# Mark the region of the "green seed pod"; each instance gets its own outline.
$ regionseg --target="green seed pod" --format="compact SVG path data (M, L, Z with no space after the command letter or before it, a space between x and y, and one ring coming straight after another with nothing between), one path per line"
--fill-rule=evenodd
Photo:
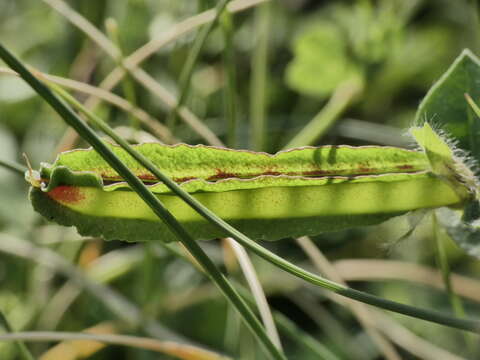
M412 131L426 151L414 151L390 147L367 146L361 147L339 146L307 147L288 150L273 155L204 146L145 144L136 146L136 150L143 154L201 203L248 236L255 239L272 240L293 236L310 235L357 226L377 224L389 218L417 209L460 205L472 197L472 187L465 184L465 180L451 173L450 160L454 163L458 160L448 155L439 162L446 165L437 174L437 159L431 160L430 152L435 151L443 142L428 126ZM81 235L135 241L160 239L164 241L176 240L167 227L94 150L75 150L60 154L53 165L43 164L39 172L40 184L32 180L31 200L35 209L49 219L63 225L76 226ZM143 180L195 239L211 239L228 235L212 225L192 209L119 147L110 144L112 149L139 178Z

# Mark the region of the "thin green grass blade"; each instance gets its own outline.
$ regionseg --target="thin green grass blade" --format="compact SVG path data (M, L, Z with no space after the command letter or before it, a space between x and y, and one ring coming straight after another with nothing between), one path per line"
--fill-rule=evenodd
M251 63L252 70L250 82L250 115L251 127L252 149L259 151L264 150L265 144L265 128L266 120L267 98L266 92L268 53L269 41L269 32L271 20L271 3L266 3L258 6L255 10L254 36L258 39L255 44L255 51L253 51L252 64Z
M273 240L290 236L305 236L305 228L312 234L351 226L378 223L415 207L433 207L458 202L458 197L448 186L425 173L415 174L429 167L424 154L401 149L368 147L359 148L337 147L295 149L274 155L199 146L179 145L171 147L148 143L133 147L176 182L184 182L181 186L222 218L251 238ZM30 198L35 209L48 218L66 226L74 225L82 235L134 241L157 240L176 241L175 237L147 206L130 190L127 184L121 182L121 178L94 150L79 150L61 153L53 165L42 165L40 179L47 179L48 185L42 190L32 189ZM124 163L145 182L151 182L150 188L183 225L195 239L209 239L228 236L228 233L213 225L178 198L162 183L155 183L156 177L147 171L133 158L121 148L109 146ZM378 177L300 179L293 176L272 176L272 168L287 175L331 174L335 175L390 174ZM94 123L103 122L56 85L51 85L65 100L81 111ZM384 195L395 193L395 201L388 202L395 207L387 208L382 198L370 199L370 191ZM287 210L293 206L303 206L293 216ZM352 206L351 197L357 198L357 207ZM324 201L310 201L312 195ZM419 197L415 195L420 189L425 196ZM362 202L359 197L360 193L368 197ZM411 186L420 187L416 190L405 183L412 181ZM332 200L336 202L336 207L329 206ZM217 182L204 181L215 179L222 180ZM336 161L330 162L333 153ZM441 200L432 204L431 199ZM298 205L291 203L294 197ZM427 196L427 191L436 196Z
M90 143L109 164L117 171L154 211L161 220L168 224L172 232L176 234L182 243L202 266L207 274L237 310L248 327L262 344L267 353L274 359L286 359L285 355L275 347L264 330L262 325L245 302L211 260L200 247L154 195L148 189L108 147L87 124L86 124L46 86L41 82L9 52L0 43L0 57L13 69L40 95L50 104L69 125L73 127L82 138ZM129 145L123 139L119 138L122 143Z
M299 343L320 359L329 360L341 360L338 356L331 352L329 348L324 345L318 340L300 328L291 320L280 312L278 311L273 311L272 315L276 324L279 329L293 340ZM252 306L255 304L255 300L246 288L242 285L236 282L235 283L236 287L243 298Z
M217 4L215 17L213 21L201 28L201 29L195 40L191 50L183 67L179 81L180 85L180 96L176 105L170 112L166 122L171 132L174 132L174 130L176 123L177 114L179 110L185 102L190 92L190 88L191 78L195 64L205 43L208 36L218 21L219 18L222 14L229 0L220 0Z
M35 359L26 346L21 340L16 340L14 341L18 349L19 353L19 357L24 360L35 360ZM12 333L13 331L7 319L1 310L0 311L0 327L3 327L6 332L8 333Z
M237 126L237 113L236 90L236 64L233 38L234 34L233 17L229 12L224 12L220 19L221 28L223 32L224 41L225 43L223 57L223 63L226 70L226 86L224 91L225 115L227 122L227 146L231 148L236 148Z
M123 47L119 37L118 26L116 20L112 18L108 18L106 21L106 28L111 41L114 43L119 51L119 56L115 59L118 67L122 68L126 73L122 80L122 88L123 94L129 103L136 107L137 105L135 90L135 87L130 74L129 75L128 70L124 65L124 61L125 57ZM130 121L132 128L138 130L140 126L140 120L130 113L129 114Z
M310 122L297 133L287 144L285 148L297 147L299 146L312 145L317 140L326 134L327 131L332 127L339 117L352 103L362 90L360 82L356 79L339 84L334 93L325 105Z
M432 231L434 238L435 254L437 265L440 269L445 289L447 293L452 311L458 318L466 318L466 311L462 299L455 291L452 284L451 275L451 271L448 258L447 250L444 241L446 234L441 231L435 212L432 212L432 221L433 231ZM473 354L476 340L472 336L472 334L464 333L463 336L466 346L470 349Z
M448 294L449 298L452 308L453 312L459 317L465 317L466 314L462 302L461 298L455 293L452 285L450 273L450 266L448 260L448 255L446 251L445 245L442 240L442 235L440 231L437 219L435 213L432 213L433 220L432 221L434 239L436 251L436 260L441 272L445 288Z
M442 313L414 307L381 298L353 289L341 285L304 270L267 250L228 224L204 207L159 170L147 159L137 152L124 140L116 135L104 122L94 124L113 138L136 159L140 162L160 180L166 184L169 188L203 216L217 226L223 229L244 246L250 249L263 258L286 271L313 284L335 292L341 295L388 310L421 319L472 332L480 333L480 321L472 319L460 319L448 316ZM39 81L11 54L0 44L0 56L9 66L20 74L63 118L109 162L111 166L119 172L129 184L155 212L159 217L170 225L173 232L177 233L180 240L206 269L216 284L229 295L229 299L235 302L238 307L248 309L241 315L253 317L252 322L248 322L248 326L258 326L260 330L260 339L265 340L265 346L272 346L272 354L277 353L276 349L265 334L261 325L248 308L231 286L218 271L215 266L202 250L190 237L180 225L138 178L119 160L93 131L71 110L53 94L49 88ZM278 358L284 358L280 353Z
M23 176L27 170L27 168L20 164L4 159L0 159L0 166L15 172Z
M333 291L348 297L389 310L454 327L460 328L474 332L480 332L480 322L473 320L464 320L450 317L443 314L398 303L370 295L341 285L308 272L292 264L280 257L268 251L225 222L200 204L174 182L156 169L155 165L148 159L132 150L131 146L118 136L100 119L87 111L85 113L94 124L113 138L122 145L125 150L130 149L129 154L131 155L144 165L173 191L203 216L229 233L234 238L246 247L250 249L268 261L288 272L305 280L306 281Z

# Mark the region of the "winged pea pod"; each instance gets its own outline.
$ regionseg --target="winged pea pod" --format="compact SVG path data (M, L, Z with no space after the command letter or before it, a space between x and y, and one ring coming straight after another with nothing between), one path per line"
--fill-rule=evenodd
M193 146L182 144L171 146L153 143L137 145L135 149L144 155L194 197L219 216L248 236L258 240L272 240L339 230L354 226L372 225L413 210L446 206L459 207L476 197L476 182L474 176L449 147L426 123L422 128L413 128L412 133L422 149L417 151L391 147L367 146L360 147L340 146L305 147L280 152L274 155L199 145ZM133 241L155 240L172 241L176 239L167 227L107 163L92 149L61 152L53 164L42 164L38 173L26 175L31 184L30 198L35 209L48 219L67 226L75 226L81 235ZM155 194L195 239L211 239L228 235L211 224L173 193L120 147L109 145L116 154Z

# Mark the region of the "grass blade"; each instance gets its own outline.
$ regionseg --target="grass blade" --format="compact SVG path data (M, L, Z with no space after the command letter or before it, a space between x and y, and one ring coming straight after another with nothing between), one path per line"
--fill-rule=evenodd
M111 40L116 46L119 51L119 56L115 59L118 67L119 66L126 70L128 70L123 66L124 58L124 52L121 43L118 30L118 25L114 18L107 18L105 24L108 34ZM124 97L134 106L136 106L136 99L135 88L131 78L128 74L124 78L122 82L122 88ZM135 117L130 114L130 118L131 125L134 129L138 129L139 125L139 121Z
M26 346L21 340L22 339L15 339L15 343L17 347L20 354L20 358L24 360L33 360L35 359ZM7 319L3 313L4 312L0 311L0 327L3 327L5 331L10 334L14 332L13 331Z
M114 43L110 41L107 37L85 18L64 2L60 0L45 0L43 1L56 10L88 36L111 57L115 60L120 56L120 51ZM157 82L143 70L137 67L132 67L123 61L123 66L129 70L129 75L160 99L168 108L174 108L177 102L176 98L167 89ZM210 129L188 109L184 107L178 108L178 114L185 122L188 125L209 143L213 145L221 145L222 143ZM91 103L86 107L95 107ZM70 138L71 134L67 134L66 138ZM72 139L68 139L73 143Z
M128 113L137 119L155 136L161 141L170 144L177 143L178 139L174 138L167 127L165 126L142 109L135 106L129 101L111 92L98 87L93 86L89 84L67 78L52 75L45 73L38 73L45 79L52 83L60 85L63 87L74 90L109 103ZM19 75L15 72L6 68L0 67L0 74L5 74L17 76Z
M161 325L161 324L152 319L147 319L143 317L140 309L126 298L109 287L91 280L74 266L55 252L49 249L36 246L30 242L16 237L0 234L0 252L8 254L32 261L39 265L52 269L56 272L67 277L77 286L88 291L93 297L98 299L113 314L130 326L139 328L146 333L152 336L164 338L175 341L187 343L191 341Z
M10 341L21 340L41 342L50 341L62 341L83 340L94 341L111 344L134 347L151 350L157 352L169 354L185 360L189 359L194 360L226 360L230 358L223 356L201 349L187 345L181 345L173 342L161 341L155 339L125 335L80 333L68 332L33 331L31 332L20 332L4 335L0 335L0 341Z
M269 2L259 6L255 11L255 22L254 29L257 40L255 46L256 49L253 54L252 63L252 71L250 83L250 116L251 126L252 148L257 151L264 150L265 145L264 140L266 116L266 110L267 106L266 101L267 62L268 60L268 46L271 10Z
M372 312L362 304L345 299L342 299L341 304L350 309L350 310L378 348L383 354L386 359L400 359L399 355L391 343L370 324L370 320L375 314ZM315 245L309 237L302 237L295 240L297 243L307 255L318 270L327 277L340 283L345 284L342 278L336 274L333 268L321 251Z
M264 292L251 261L244 248L233 239L231 238L226 238L225 240L234 252L236 256L255 300L255 302L265 327L267 333L277 347L282 349L280 339Z
M223 64L226 71L226 82L224 91L225 115L227 122L227 146L231 148L236 148L237 126L237 115L236 92L236 65L233 38L234 33L233 20L231 14L228 12L224 12L220 20L225 44L223 55Z
M266 332L277 347L281 349L280 340L276 329L267 303L263 291L259 282L252 264L245 250L231 238L227 238L226 242L233 250L250 285L258 305L263 322L266 328ZM88 119L95 123L101 122L101 119L98 118L74 98L55 84L50 83L50 87L56 91L63 99L73 107L79 110L86 115Z
M34 77L32 73L0 44L0 56L9 66L20 74L25 81L55 109L69 125L75 128L78 133L95 148L100 155L125 179L131 187L160 218L167 223L183 244L194 255L196 259L207 271L218 286L235 301L236 305L245 310L242 314L250 319L247 326L255 326L255 331L274 354L278 351L268 338L258 320L241 299L227 280L220 274L215 266L199 246L195 243L184 229L145 186L110 150L91 128L86 125L75 113L53 94L49 88ZM182 189L173 181L156 168L151 162L133 149L126 141L121 138L107 125L101 120L94 124L120 144L125 150L150 171L172 191L213 224L228 232L232 237L264 259L292 274L306 281L344 296L391 311L463 330L480 333L480 321L476 319L461 319L449 316L442 313L399 303L371 295L339 284L307 271L289 262L266 249L240 232L218 217Z
M0 166L15 172L18 174L23 176L27 170L28 169L24 166L15 162L10 161L5 159L0 159Z
M208 36L226 7L228 0L220 0L217 5L215 10L216 12L213 21L204 26L200 31L195 40L184 65L181 73L179 82L180 86L180 95L176 105L170 112L166 122L170 130L173 132L176 124L176 119L179 108L183 106L189 94L192 73L195 65Z
M291 139L285 147L288 148L310 145L314 143L319 138L325 134L335 122L343 111L348 107L361 90L358 83L354 81L340 84L325 106L320 111L300 132Z
M201 265L211 279L215 283L225 296L238 311L247 325L273 359L286 359L282 352L273 344L265 332L261 324L252 311L212 261L156 197L119 159L106 145L90 127L84 122L68 107L45 85L36 78L32 73L0 44L0 57L28 83L40 95L50 104L69 125L73 127L82 138L91 144L94 148L124 179L139 195L161 220L165 222L182 243ZM119 138L104 122L94 124L108 130L121 145L132 149L127 142ZM162 173L163 178L167 179Z
M128 69L137 69L139 65L162 48L167 45L173 42L182 36L193 31L197 28L210 22L216 17L215 9L211 9L185 19L177 23L159 36L154 38L142 46L125 58L124 66ZM117 67L110 72L100 84L101 88L110 90L114 88L121 80L125 76L126 72L121 67ZM231 14L243 11L259 4L271 0L231 0L227 6L227 10ZM89 98L86 102L87 108L91 109L96 107L98 103L97 99Z

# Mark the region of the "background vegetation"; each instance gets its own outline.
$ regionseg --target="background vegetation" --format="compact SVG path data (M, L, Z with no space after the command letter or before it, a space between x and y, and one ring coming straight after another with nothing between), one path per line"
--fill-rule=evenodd
M232 1L238 6L251 4L251 8L220 16L191 66L191 78L186 70L202 31L181 32L216 3L212 1L68 1L69 5L103 32L122 50L100 45L66 19L72 14L59 14L61 1L46 0L36 2L19 0L0 3L0 30L3 42L27 63L43 72L97 86L123 58L150 41L171 39L141 63L144 73L133 72L112 91L145 112L132 114L105 101L95 106L89 97L95 90L80 88L73 94L133 142L150 141L155 135L165 141L176 141L159 126L140 127L144 120L166 124L177 140L193 144L220 141L233 147L275 152L287 146L333 144L410 146L404 130L411 125L421 98L465 46L477 52L480 44L477 2L452 0L330 1ZM33 212L27 198L28 185L16 174L0 168L0 307L15 330L79 331L98 325L103 333L126 333L200 345L235 358L260 359L266 357L209 280L175 252L183 252L177 245L168 250L156 244L129 244L81 238L71 229L49 224ZM356 288L407 304L449 312L475 314L479 311L480 285L475 279L480 271L478 260L466 255L433 223L430 214L424 216L396 218L382 225L322 235L313 239L326 258L317 253L313 263L303 251L309 243L286 240L264 245L285 258L306 268L320 266L323 273L353 281ZM369 312L360 320L363 308L352 310L351 306L278 270L251 255L272 309L293 321L296 335L309 334L324 347L323 355L342 359L419 358L478 358L478 338L455 330L398 315ZM28 86L2 68L0 72L0 158L23 163L21 155L25 151L35 169L41 161L52 161L60 150L84 145ZM153 359L170 357L155 352L131 347L108 346L96 352L89 342L80 345L91 359ZM206 252L238 283L245 283L230 246L219 241L201 243ZM279 327L282 343L288 358L309 359L319 358L306 344ZM451 272L471 279L451 276L460 299L444 291L438 263L446 259ZM34 355L44 359L67 358L47 352L55 343L42 342L28 345ZM0 343L1 359L14 359L19 349L12 343ZM174 113L170 93L183 101L189 112ZM212 136L194 121L198 117L217 137Z

